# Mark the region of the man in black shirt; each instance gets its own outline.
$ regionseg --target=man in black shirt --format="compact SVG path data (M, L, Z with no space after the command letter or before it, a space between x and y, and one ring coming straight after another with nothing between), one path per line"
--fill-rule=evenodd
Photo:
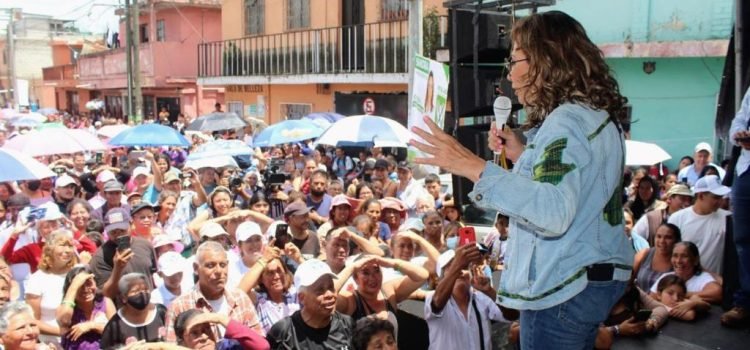
M304 349L315 350L334 349L347 350L351 348L351 341L353 334L354 323L350 316L336 312L336 293L333 280L336 276L325 263L316 259L306 261L299 266L294 276L294 284L297 290L301 310L283 319L275 324L267 334L267 339L272 349Z
M287 205L284 212L285 221L289 224L289 232L292 236L292 242L299 248L301 253L305 259L317 258L321 254L320 243L318 237L310 228L310 209L303 201L299 200Z

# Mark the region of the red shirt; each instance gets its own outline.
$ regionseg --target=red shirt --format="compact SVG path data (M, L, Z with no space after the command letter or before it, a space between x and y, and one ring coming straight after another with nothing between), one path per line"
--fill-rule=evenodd
M32 273L36 271L41 258L44 245L44 241L40 242L29 244L15 251L14 250L18 239L17 235L16 237L10 237L0 252L8 264L16 264L25 263L29 264ZM87 251L93 254L97 248L94 242L79 233L74 233L74 239L77 252Z

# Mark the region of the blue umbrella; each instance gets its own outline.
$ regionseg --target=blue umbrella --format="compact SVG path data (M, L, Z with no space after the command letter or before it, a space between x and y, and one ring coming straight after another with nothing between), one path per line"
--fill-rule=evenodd
M216 140L200 145L188 156L188 160L194 160L222 156L245 156L254 154L254 150L241 140Z
M156 124L144 124L122 131L109 141L109 145L130 147L137 146L177 146L188 147L190 144L188 140L173 128Z
M4 148L0 148L0 164L4 165L0 169L0 182L27 180L33 180L51 177L57 175L46 166L30 156L12 149Z
M42 123L43 122L36 118L29 116L21 116L11 122L12 125L16 127L28 127L33 128L38 126L42 124Z
M335 123L322 134L316 142L315 147L318 144L330 145L342 147L350 146L365 147L398 147L405 148L412 137L411 133L405 127L394 120L377 116L354 116L345 118Z
M312 121L316 124L326 129L336 122L345 117L342 115L337 113L327 112L318 112L312 113L307 115L302 118L304 119L308 119Z
M296 142L316 138L326 130L309 120L288 120L272 125L265 129L254 138L254 146L263 147Z

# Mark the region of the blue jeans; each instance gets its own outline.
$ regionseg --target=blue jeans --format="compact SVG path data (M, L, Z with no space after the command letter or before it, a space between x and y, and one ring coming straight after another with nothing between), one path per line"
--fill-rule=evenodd
M746 170L742 175L735 178L733 185L732 199L733 211L733 233L738 259L738 272L740 284L740 289L735 292L734 299L734 305L750 309L750 170Z
M587 287L580 293L568 301L550 308L541 310L522 310L520 314L520 332L521 350L544 350L548 349L563 350L586 350L593 349L599 325L607 318L611 309L623 294L627 283L626 281L611 281L601 282L589 281Z

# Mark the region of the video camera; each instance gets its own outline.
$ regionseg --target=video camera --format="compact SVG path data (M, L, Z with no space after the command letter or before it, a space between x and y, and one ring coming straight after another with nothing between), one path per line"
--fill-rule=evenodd
M263 181L267 188L271 189L273 192L273 188L283 185L289 176L289 174L284 173L283 168L284 170L285 158L272 158L268 163L266 169L262 175Z

